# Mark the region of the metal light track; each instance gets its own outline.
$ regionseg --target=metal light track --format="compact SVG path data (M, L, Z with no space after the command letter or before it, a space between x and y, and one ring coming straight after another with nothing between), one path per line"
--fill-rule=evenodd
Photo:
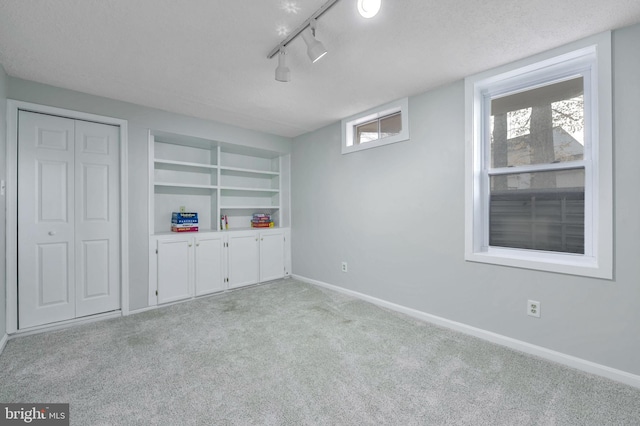
M291 33L270 52L267 56L268 59L270 59L278 53L281 49L285 47L303 31L312 24L310 23L315 20L321 16L339 0L329 0L319 9L313 14L305 21L295 30Z

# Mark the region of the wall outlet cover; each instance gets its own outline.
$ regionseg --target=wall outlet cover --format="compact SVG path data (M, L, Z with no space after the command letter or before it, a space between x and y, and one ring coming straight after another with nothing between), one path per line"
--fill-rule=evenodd
M527 315L535 317L540 318L540 314L541 306L539 301L529 300L527 302Z

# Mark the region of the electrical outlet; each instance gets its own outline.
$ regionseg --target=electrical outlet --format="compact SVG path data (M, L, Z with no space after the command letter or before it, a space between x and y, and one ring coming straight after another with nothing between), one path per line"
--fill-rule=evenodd
M341 267L342 272L348 272L347 262L342 262Z
M541 307L540 302L531 300L528 300L527 305L527 315L535 317L540 318L540 313Z

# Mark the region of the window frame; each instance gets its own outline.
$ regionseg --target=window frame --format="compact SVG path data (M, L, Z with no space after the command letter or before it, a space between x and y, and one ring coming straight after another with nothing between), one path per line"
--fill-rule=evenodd
M351 116L341 120L342 146L342 154L346 154L399 142L409 140L408 98L403 98L396 101L385 104ZM400 113L401 117L401 129L399 133L395 135L386 137L360 144L355 144L355 130L357 126L367 123L381 120L396 113Z
M466 176L465 181L465 259L469 261L561 273L609 279L613 278L612 132L611 37L610 31L529 58L469 77L465 81ZM573 78L582 75L585 79L585 144L584 159L567 164L561 163L510 167L508 173L543 171L585 167L585 254L579 254L489 246L489 176L498 169L490 167L490 145L489 122L491 114L491 99Z

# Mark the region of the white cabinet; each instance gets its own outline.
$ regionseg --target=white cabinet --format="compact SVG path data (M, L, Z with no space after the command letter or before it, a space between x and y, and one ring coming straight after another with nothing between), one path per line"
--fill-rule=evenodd
M244 232L234 232L228 234L228 282L230 288L234 288L254 284L259 282L259 233L255 231L248 231Z
M285 274L285 231L281 229L273 230L238 232L230 233L228 237L229 259L228 265L229 269L229 287L233 288L283 278Z
M199 296L224 290L224 258L223 254L224 240L222 235L218 234L208 234L204 236L199 236L195 238L195 296Z
M260 231L260 281L263 282L283 278L285 275L285 260L284 256L285 240L284 230Z
M193 265L193 237L181 236L177 238L157 240L157 304L167 303L191 297L192 292L191 288Z
M290 222L290 158L288 154L200 138L149 130L149 233L150 237L149 288L149 305L163 304L285 277L290 269L290 247L285 238ZM189 212L197 212L199 217L199 233L171 233L171 212L180 211L182 206ZM276 228L256 229L251 227L251 220L254 213L270 213ZM220 216L226 217L229 225L221 229Z
M157 304L167 303L224 290L224 261L223 250L224 240L221 234L209 233L196 236L184 233L157 238L155 256L151 258L150 266L151 287L156 289L151 295Z
M150 245L153 249L150 260L150 280L149 305L163 304L282 278L289 275L290 261L286 254L289 229L269 229L265 230L185 233L177 233L151 237Z

